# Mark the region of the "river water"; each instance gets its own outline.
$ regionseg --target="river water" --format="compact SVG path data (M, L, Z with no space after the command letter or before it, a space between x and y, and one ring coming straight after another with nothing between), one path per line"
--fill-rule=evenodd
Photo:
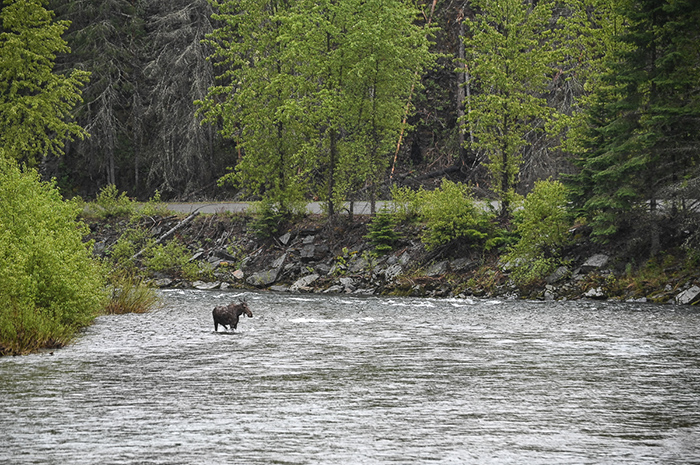
M50 353L0 358L0 463L17 464L468 464L700 464L700 313L697 308L592 302L543 303L518 301L413 299L172 290L163 292L163 308L144 314L99 317L72 346ZM213 332L212 307L245 296L255 317L241 319L237 332Z

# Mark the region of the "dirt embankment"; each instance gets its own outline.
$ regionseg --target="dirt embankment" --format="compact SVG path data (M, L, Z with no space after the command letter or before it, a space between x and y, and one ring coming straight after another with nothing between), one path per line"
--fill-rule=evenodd
M392 252L377 257L367 236L369 218L365 216L342 217L332 224L319 215L310 215L299 221L281 228L273 237L262 239L252 233L253 219L244 213L219 213L210 215L197 215L183 223L184 216L144 217L136 223L120 220L90 221L91 239L95 239L95 253L102 256L111 254L119 237L126 231L138 231L163 245L174 241L183 246L189 262L197 264L201 272L197 276L187 275L180 269L152 271L140 253L134 260L139 271L159 287L193 287L201 289L234 288L296 292L347 293L370 295L402 295L440 297L497 297L554 300L586 298L600 299L615 298L619 300L689 303L700 299L700 277L681 273L660 274L655 282L632 285L636 281L622 277L624 264L610 255L593 250L583 243L569 252L569 265L559 269L545 280L527 289L520 289L513 284L498 257L454 247L428 252L420 241L422 226L413 224L402 225L397 229L400 239Z

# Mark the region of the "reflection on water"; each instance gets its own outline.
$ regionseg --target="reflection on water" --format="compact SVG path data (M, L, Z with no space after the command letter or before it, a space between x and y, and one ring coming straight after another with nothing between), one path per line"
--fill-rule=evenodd
M237 332L214 332L211 309L240 295L234 292L165 291L163 308L148 314L100 317L73 346L48 354L0 358L0 463L113 464L150 463L156 464L235 463L255 464L506 463L700 463L700 312L689 308L583 302L549 303L507 301L362 298L250 293L245 294L255 318L242 318Z

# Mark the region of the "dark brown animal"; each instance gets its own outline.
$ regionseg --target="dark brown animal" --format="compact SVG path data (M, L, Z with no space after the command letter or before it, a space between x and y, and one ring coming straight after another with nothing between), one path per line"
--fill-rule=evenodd
M218 306L213 309L213 316L215 328L215 331L218 331L218 325L221 324L224 328L228 329L227 326L235 330L239 321L239 316L245 313L248 317L254 317L246 302L240 302L238 303L232 303L226 306Z

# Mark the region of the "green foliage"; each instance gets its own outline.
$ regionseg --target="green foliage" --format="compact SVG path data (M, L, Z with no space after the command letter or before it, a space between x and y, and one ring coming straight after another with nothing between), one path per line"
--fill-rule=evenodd
M125 192L120 193L114 184L110 184L101 189L96 198L96 205L99 209L101 217L105 218L116 217L129 217L135 212L135 206L131 199L127 196Z
M503 259L510 264L512 271L511 276L516 283L522 285L527 285L542 279L553 272L561 263L561 250L567 243L570 224L568 217L566 190L562 182L546 180L537 182L533 190L525 199L522 210L516 216L517 223L516 231L520 236L520 240Z
M692 1L654 2L637 0L623 3L621 11L626 18L627 29L616 38L620 45L607 58L608 72L602 76L602 85L595 90L576 161L581 171L570 180L572 196L576 206L590 220L594 237L605 243L621 231L636 230L649 234L648 247L651 256L659 249L662 214L656 209L666 190L697 178L697 167L700 162L700 137L697 130L697 122L700 115L700 57L697 52L696 26L700 20L700 4ZM677 190L668 202L676 207L683 204L676 195L683 191ZM644 228L636 228L642 222L646 223Z
M426 231L421 239L429 250L449 243L458 240L470 246L483 245L487 239L492 228L492 216L488 213L473 199L468 186L444 179L440 188L433 191L423 191L419 192L420 214L421 218L426 224Z
M467 19L468 34L465 38L466 63L472 77L472 84L479 92L469 96L465 102L466 112L463 122L465 129L473 136L466 142L470 149L486 154L494 188L502 203L501 213L504 217L510 213L510 200L520 168L523 150L527 144L526 135L541 128L541 123L550 118L551 112L543 95L551 78L555 73L551 24L553 2L545 0L537 2L533 6L521 0L474 0L471 5L481 11L472 19Z
M111 314L140 313L145 313L157 306L160 301L156 291L145 283L143 279L129 273L121 272L112 276L111 281L111 298L105 309L106 313Z
M269 200L263 200L253 204L250 209L254 219L250 224L251 231L258 237L262 239L266 239L277 236L285 223L294 217L300 215L302 211L305 211L305 206L299 202L295 202L293 207L290 203L286 208L280 207L279 203Z
M396 231L397 221L395 215L386 209L382 209L374 216L368 226L369 232L365 237L369 239L374 248L376 255L382 255L392 251L400 236Z
M32 170L22 171L12 162L0 158L0 197L2 204L0 211L0 353L22 353L49 345L62 345L68 342L78 329L89 324L105 304L104 268L90 256L92 244L83 242L83 237L88 231L87 226L76 220L80 207L79 203L64 201L53 183L41 182L38 174Z
M176 273L188 264L191 255L185 246L180 244L175 239L165 244L157 244L147 248L143 255L143 261L148 271L155 272Z
M416 191L408 187L401 187L393 185L390 192L392 201L393 213L397 221L397 222L414 220L419 217L420 209L420 201L421 191Z
M5 0L5 4L0 11L2 26L0 34L0 145L4 150L6 156L34 166L41 157L51 154L62 154L63 143L76 137L84 138L87 134L79 125L67 121L74 106L81 101L81 87L87 83L90 73L76 70L67 75L53 73L55 55L71 51L61 37L70 24L65 21L53 21L53 12L44 8L45 0Z
M310 0L288 3L271 3L266 0L229 0L212 3L218 8L221 26L209 36L216 61L224 69L222 85L211 88L207 99L201 102L201 112L209 122L223 121L223 135L234 139L243 155L234 171L223 179L234 181L248 192L275 203L283 215L287 200L297 200L310 193L326 200L330 216L352 192L365 185L374 186L382 177L390 160L389 156L403 125L406 102L424 69L435 60L429 49L429 30L416 25L417 11L412 3L401 0L350 0L341 2Z

